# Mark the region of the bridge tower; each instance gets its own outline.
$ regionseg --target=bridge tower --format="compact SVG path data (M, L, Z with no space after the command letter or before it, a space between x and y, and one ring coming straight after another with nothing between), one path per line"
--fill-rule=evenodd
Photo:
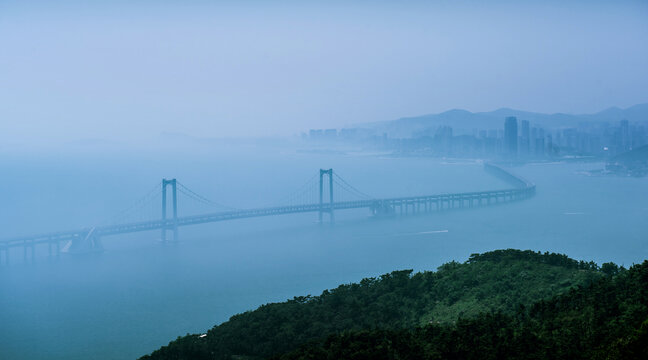
M328 211L329 215L330 223L334 223L334 208L333 185L333 169L320 169L319 184L319 222L322 223L323 221L323 214ZM329 203L327 207L325 207L323 196L324 192L324 178L325 174L328 178L329 186Z
M166 234L169 227L166 223L167 215L167 186L170 185L172 189L172 198L173 218L173 222L170 227L173 232L173 241L178 241L177 198L177 182L175 178L170 180L164 179L162 181L162 216L161 241L166 243Z

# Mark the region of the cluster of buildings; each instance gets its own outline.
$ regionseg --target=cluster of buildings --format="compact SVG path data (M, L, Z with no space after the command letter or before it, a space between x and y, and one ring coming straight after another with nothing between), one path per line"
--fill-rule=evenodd
M447 157L496 158L516 160L530 160L569 157L597 157L608 158L648 144L648 128L645 123L629 123L626 119L619 122L589 122L580 124L576 127L547 129L513 117L504 118L503 127L498 129L477 129L456 133L451 126L440 126L422 131L418 135L406 138L389 137L387 133L377 134L371 129L357 128L336 130L332 129L311 130L302 136L310 142L330 144L359 144L366 148L385 150L405 154L416 154Z
M608 157L623 153L642 146L648 143L648 129L645 124L639 123L630 124L626 119L615 123L605 122L590 122L581 124L577 127L546 130L542 128L530 127L529 121L523 120L519 121L514 117L507 117L504 123L504 140L505 144L504 155L514 158L576 156Z

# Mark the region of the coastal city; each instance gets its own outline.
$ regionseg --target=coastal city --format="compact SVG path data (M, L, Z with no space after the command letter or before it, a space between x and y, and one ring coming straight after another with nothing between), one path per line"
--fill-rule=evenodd
M648 143L648 122L631 122L623 120L617 122L581 123L577 127L559 128L546 128L515 117L507 117L503 119L501 128L464 130L456 131L452 126L444 125L428 128L413 134L409 137L395 137L386 132L379 134L373 128L312 129L307 133L302 133L302 139L314 144L328 145L345 144L356 144L378 149L394 151L403 154L417 154L441 157L488 158L495 158L524 161L566 158L607 158L636 149Z

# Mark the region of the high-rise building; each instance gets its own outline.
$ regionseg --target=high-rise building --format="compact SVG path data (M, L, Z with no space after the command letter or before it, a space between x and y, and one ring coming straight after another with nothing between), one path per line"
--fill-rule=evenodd
M441 153L448 155L452 154L453 142L453 131L452 127L448 126L440 126L436 131L434 136L434 140L437 146L437 150Z
M621 120L620 125L620 150L623 152L627 151L631 149L630 140L629 124L628 120L623 119L625 120Z
M337 130L335 129L325 129L323 135L326 140L331 141L336 139L337 137Z
M536 143L535 148L535 155L538 157L543 157L545 153L545 134L543 129L539 128L537 131L537 137L535 140Z
M505 122L504 136L505 150L506 154L511 157L516 157L518 150L518 126L516 117L506 117Z
M529 121L525 120L522 120L521 123L520 146L520 153L526 156L529 154L530 150L530 132Z
M324 131L321 129L312 129L310 130L309 131L309 138L312 140L321 141L324 135Z

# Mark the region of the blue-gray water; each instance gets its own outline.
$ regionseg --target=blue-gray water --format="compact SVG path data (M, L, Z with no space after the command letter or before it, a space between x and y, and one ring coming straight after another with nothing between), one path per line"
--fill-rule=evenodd
M326 288L399 269L433 270L445 261L466 259L471 253L508 247L565 253L574 258L601 262L612 261L628 266L648 258L648 199L648 179L584 176L581 171L602 167L597 163L529 165L511 168L515 172L537 183L538 189L535 199L489 208L380 220L370 219L365 211L338 212L335 227L318 226L315 214L252 219L181 228L181 242L174 246L160 246L157 232L103 239L106 251L98 256L49 261L44 257L31 265L21 264L22 253L14 253L11 267L0 267L0 359L132 359L158 348L181 334L202 332L233 315L268 302L281 301L298 295L317 294ZM332 167L363 192L379 197L493 189L508 186L483 172L480 163L362 155L317 155L270 148L263 151L243 149L235 155L230 151L203 151L193 156L145 153L127 156L122 154L77 156L0 157L0 166L3 170L0 216L0 237L100 224L151 189L163 177L176 177L183 183L211 199L240 208L270 204L295 190L320 169ZM180 212L200 211L180 203Z

